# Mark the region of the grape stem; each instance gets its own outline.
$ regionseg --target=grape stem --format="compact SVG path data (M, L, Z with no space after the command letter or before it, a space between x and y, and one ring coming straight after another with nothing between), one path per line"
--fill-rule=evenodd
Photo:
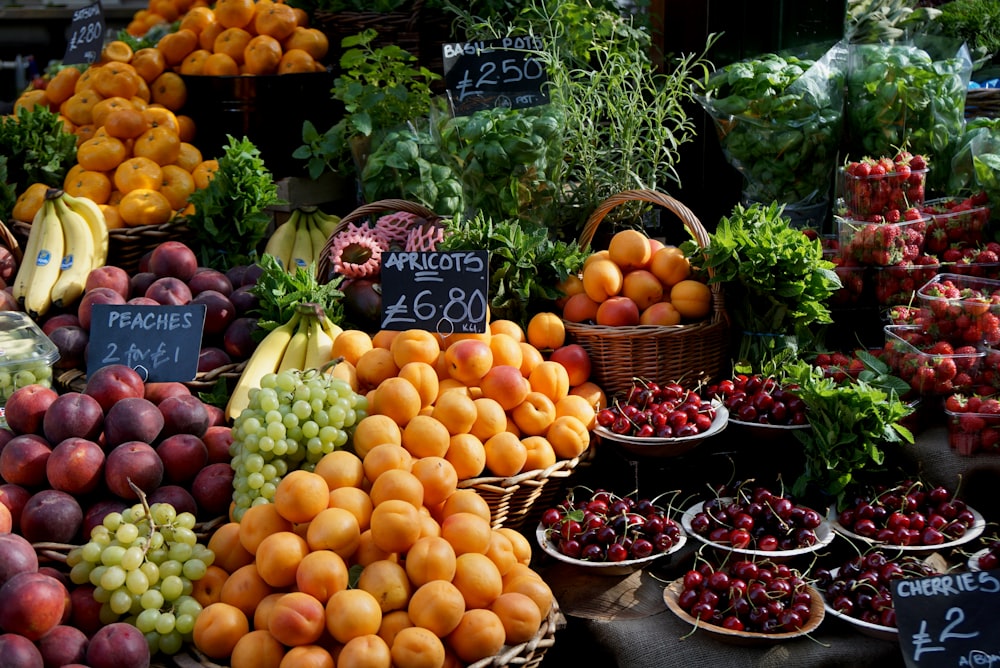
M145 494L141 488L134 484L131 478L127 478L128 485L136 494L143 508L145 515L149 522L150 526L150 538L142 547L143 557L145 557L152 543L152 537L157 529L156 525L154 520Z

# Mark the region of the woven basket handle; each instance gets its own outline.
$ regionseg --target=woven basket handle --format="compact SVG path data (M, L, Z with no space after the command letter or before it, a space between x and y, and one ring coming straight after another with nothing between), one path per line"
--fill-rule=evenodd
M4 224L0 221L0 243L9 249L19 266L23 259L22 251L20 245L11 230Z
M383 199L360 206L341 219L328 238L317 263L316 276L319 283L323 284L327 283L331 268L331 254L335 237L341 232L345 230L349 224L357 222L371 216L395 211L413 214L433 223L438 221L442 218L426 207L418 203L401 199Z
M670 196L656 191L641 189L634 189L615 194L602 202L587 219L578 242L581 249L585 249L592 241L598 227L610 211L620 204L632 201L639 201L657 205L669 210L678 216L701 247L706 247L710 241L708 233L702 224L692 211L682 203Z

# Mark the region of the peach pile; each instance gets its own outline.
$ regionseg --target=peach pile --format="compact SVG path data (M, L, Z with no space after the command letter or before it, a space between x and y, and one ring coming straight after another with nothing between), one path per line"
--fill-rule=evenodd
M655 325L674 325L703 319L709 314L711 306L711 292L706 284L691 277L691 267L688 259L678 247L667 246L637 230L627 229L618 232L613 236L607 249L595 251L586 259L580 276L571 277L562 287L566 297L561 300L562 315L569 322L614 326Z
M456 490L453 470L448 476L446 461L414 457L401 445L386 443L371 449L363 459L346 449L327 454L312 471L298 470L283 477L276 490L274 502L249 508L240 522L221 525L207 545L218 556L206 575L196 583L193 594L204 607L194 627L194 646L211 659L229 659L231 666L394 666L398 668L468 664L496 654L506 645L515 645L533 638L554 603L551 589L530 566L531 546L523 535L509 528L492 528L488 503L474 490Z
M225 514L231 499L232 472L229 463L230 428L222 426L221 413L191 394L187 387L179 383L144 383L136 371L122 364L101 367L89 378L84 391L60 393L36 384L16 389L6 404L7 428L0 430L0 504L5 512L0 524L33 542L78 543L109 512L123 508L136 500L130 481L145 492L150 502L167 501L180 511L187 510L207 520Z

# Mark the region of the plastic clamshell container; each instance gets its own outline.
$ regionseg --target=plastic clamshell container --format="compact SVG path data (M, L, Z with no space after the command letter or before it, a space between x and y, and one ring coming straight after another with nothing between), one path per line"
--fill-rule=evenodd
M946 417L949 447L958 455L970 456L980 453L1000 453L1000 415L974 412L954 412L946 408L944 412Z
M35 384L52 387L53 365L59 358L58 349L31 318L25 313L14 311L0 312L0 406L5 406L7 400L14 391L26 385Z
M917 219L877 223L851 218L837 217L838 233L840 251L845 257L862 264L878 266L889 266L913 261L923 252L926 229L929 218L925 216Z
M972 345L983 344L992 346L1000 344L1000 280L988 279L949 273L939 273L919 288L917 292L917 300L929 333L938 338L960 345ZM942 290L956 294L942 294Z
M1000 262L949 262L941 264L941 272L994 280L1000 280Z
M912 170L907 174L893 172L877 175L860 176L849 174L841 168L842 186L844 203L851 218L867 220L875 216L883 215L892 210L903 211L911 207L922 208L925 202L924 197L927 169Z
M875 297L878 306L909 305L916 302L916 291L939 272L940 265L922 264L906 264L873 268L873 278Z
M940 229L944 231L948 243L961 242L967 244L978 244L986 240L986 234L990 217L990 209L987 205L973 206L966 206L964 198L952 197L942 197L926 201L921 208L923 213L930 216L931 220L928 226L927 235L938 234L936 230Z
M834 269L842 285L830 298L830 304L834 306L857 306L863 301L866 294L867 274L868 266L850 263L845 257L835 250L823 250L823 259L831 262L835 265Z
M985 351L970 346L968 351L946 353L933 351L933 346L939 340L918 326L898 325L886 325L884 329L885 335L882 357L895 374L908 383L915 392L922 396L938 396L971 390L977 384L982 363L986 355Z

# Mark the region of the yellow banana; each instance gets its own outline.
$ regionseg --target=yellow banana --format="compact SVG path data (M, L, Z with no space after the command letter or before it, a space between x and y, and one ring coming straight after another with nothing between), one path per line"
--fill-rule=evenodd
M19 265L13 284L13 296L23 308L26 295L29 287L32 283L38 252L41 246L43 218L48 214L52 207L51 201L45 200L34 216L25 246L22 252L23 261Z
M312 316L306 315L301 317L298 327L295 333L291 338L278 366L278 371L280 372L292 369L303 369L305 364L306 352L308 347L309 331L309 321Z
M51 294L52 303L58 307L67 306L77 301L83 293L88 275L93 267L95 258L94 237L87 222L81 215L70 209L62 198L55 198L54 203L62 229L64 240L64 249L59 276L52 287Z
M312 243L313 256L310 264L318 265L320 260L320 256L326 246L328 238L324 233L314 213L306 216L307 221Z
M299 211L295 210L288 219L276 228L269 238L265 248L264 253L268 254L276 258L287 272L290 265L292 249L295 240L297 227L297 222L300 215Z
M332 214L328 214L317 208L313 213L314 217L323 233L324 237L328 239L340 222L340 217Z
M324 314L322 321L322 325L325 332L335 341L338 335L344 332L343 328L332 321L329 317Z
M263 376L277 371L289 343L299 324L300 316L297 312L286 323L271 330L258 345L248 360L227 403L226 416L233 421L249 404L249 395L251 389L260 387L260 381Z
M94 240L94 268L102 266L107 262L109 239L106 217L97 203L86 197L76 197L64 192L62 199L70 209L80 215L86 222Z
M292 249L290 262L286 269L291 273L295 273L299 268L304 269L308 269L313 257L312 239L308 227L306 216L300 215L298 219L294 242Z
M326 331L323 325L323 318L316 316L309 316L309 337L303 369L319 369L332 359L333 339Z
M52 305L51 293L60 273L60 266L64 251L64 239L62 227L54 202L47 202L47 212L43 217L37 233L41 235L37 253L34 257L35 267L24 296L24 309L33 318L44 315ZM34 223L31 233L36 233Z

